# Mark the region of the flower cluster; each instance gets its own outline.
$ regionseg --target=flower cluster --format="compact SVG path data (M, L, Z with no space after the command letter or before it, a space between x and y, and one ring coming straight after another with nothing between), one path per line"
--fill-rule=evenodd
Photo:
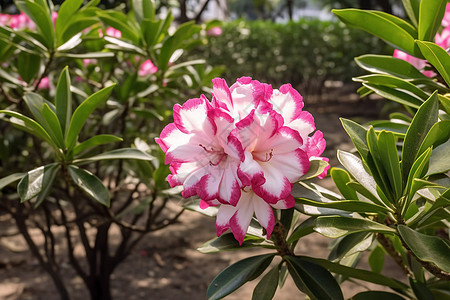
M328 159L320 157L326 145L322 132L316 131L313 116L308 112L303 110L302 96L289 84L281 86L278 91L270 86L247 77L242 77L229 88L224 80L217 78L213 80L213 96L211 102L204 96L189 100L182 105L174 105L174 122L165 127L156 141L165 153L165 163L170 164L171 174L168 179L171 186L183 185L182 196L186 198L197 194L201 199L201 208L220 205L216 222L218 236L230 228L238 242L242 243L250 222L254 215L265 229L269 238L274 227L275 221L272 208L279 209L286 209L294 206L294 200L291 194L292 185L308 171L311 159ZM320 177L327 176L325 171Z
M435 37L435 43L444 49L450 48L450 3L447 3L446 9L441 25L444 27L441 33L437 33ZM426 77L432 77L436 75L433 71L424 70L427 64L427 61L423 59L417 58L406 53L402 51L395 49L392 57L398 58L404 60L408 62L423 73Z

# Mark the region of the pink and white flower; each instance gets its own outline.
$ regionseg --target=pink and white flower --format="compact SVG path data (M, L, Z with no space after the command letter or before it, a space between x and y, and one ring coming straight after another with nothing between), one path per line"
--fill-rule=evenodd
M148 59L142 63L139 69L138 74L140 76L145 76L153 74L157 72L158 68L158 67L155 66L150 59Z
M311 114L303 110L302 96L289 85L284 85L278 90L273 90L271 86L246 77L241 77L230 88L223 79L213 79L213 97L211 102L204 96L198 99L190 99L183 106L174 105L174 122L164 128L160 137L155 140L166 154L166 163L170 164L171 174L168 179L171 186L184 185L183 197L199 196L201 200L201 207L220 205L216 223L218 236L229 229L241 244L254 215L265 229L269 239L275 223L274 215L272 209L285 209L293 207L295 202L291 194L292 185L308 171L311 159L328 159L320 157L325 147L325 141L321 132L315 130L314 120Z

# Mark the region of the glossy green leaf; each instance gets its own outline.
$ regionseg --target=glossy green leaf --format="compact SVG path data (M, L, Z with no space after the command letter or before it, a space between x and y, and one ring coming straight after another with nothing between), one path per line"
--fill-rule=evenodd
M42 114L46 121L49 127L49 129L47 129L47 132L51 131L50 135L55 137L55 142L63 149L65 148L63 135L60 123L54 111L49 107L47 103L44 103L42 110Z
M21 51L18 56L17 59L17 68L20 75L25 82L30 83L31 83L36 79L41 66L41 57L37 55L32 54Z
M363 30L382 39L388 43L395 46L412 55L421 58L423 57L418 48L414 43L414 41L417 37L417 33L412 25L401 19L386 13L353 9L344 9L336 10L331 10L340 20L349 25Z
M450 170L450 161L449 157L450 151L450 139L444 143L440 145L434 149L433 150L430 157L430 162L427 174L427 176L434 174L444 173Z
M97 146L115 142L121 142L123 139L119 137L113 135L105 134L100 134L102 135L97 135L92 137L85 141L75 146L73 150L73 155L75 156L80 153L90 148Z
M437 266L442 270L446 272L450 272L450 247L449 243L442 239L435 236L426 235L418 232L408 227L403 225L398 225L397 229L402 239L411 250L420 260L433 263Z
M116 55L112 52L100 52L80 53L69 53L59 52L54 56L57 57L75 58L80 59L96 59L111 58L115 56Z
M328 168L329 164L329 163L321 159L311 159L310 162L310 167L306 173L300 179L300 180L304 180L313 178L318 176L323 173L327 166Z
M0 179L0 191L5 187L12 183L13 183L23 178L27 173L15 173Z
M57 84L56 91L55 100L56 114L59 120L60 124L63 134L65 134L69 128L71 115L72 115L72 94L70 88L71 83L69 74L68 67L65 67L61 73Z
M324 300L328 299L333 300L337 300L344 299L342 292L336 280L327 269L313 262L308 261L296 256L285 256L288 265L288 269L290 274L298 288L309 296L311 299Z
M17 190L22 202L27 201L37 196L42 192L46 190L49 190L51 186L60 167L59 164L54 163L44 166L40 167L28 172L20 181L18 184Z
M126 42L120 39L109 36L105 36L104 39L110 43L112 44L107 44L105 47L112 50L127 52L138 54L142 56L147 56L147 53L139 47L138 47L131 43Z
M402 297L397 294L392 293L383 291L364 291L366 292L361 292L355 295L350 299L353 300L381 300L379 299L388 300L404 300L406 299Z
M371 233L361 232L357 232L345 236L333 244L333 248L329 255L328 259L333 261L337 260L341 260L352 255L356 253L365 251L371 246L374 239L375 235Z
M407 79L414 78L420 78L424 79L428 78L424 75L416 68L405 60L399 59L392 56L376 55L367 54L355 58L355 62L362 68L372 73L385 74Z
M421 1L420 4L418 26L418 39L424 41L434 41L435 36L437 32L441 25L441 22L445 12L445 7L447 3L447 0L429 0L427 1Z
M450 85L450 71L448 67L450 64L450 55L441 47L431 42L416 41L417 45L419 46L420 50L425 58L434 66L445 81L449 87Z
M450 120L444 120L434 124L429 131L422 143L419 150L418 149L417 155L421 155L424 151L430 147L435 148L442 144L446 142L450 139Z
M402 0L403 6L405 10L405 11L413 25L417 28L418 25L419 15L420 0Z
M148 154L138 149L132 148L120 148L122 149L117 149L107 152L96 155L88 158L78 159L73 161L74 164L80 165L96 161L108 160L125 159L131 159L151 161L156 159L155 157Z
M330 174L336 186L345 199L349 200L350 199L358 199L356 191L351 188L346 184L351 181L352 181L350 174L346 171L342 169L338 168L332 168L330 172Z
M160 33L160 30L162 26L162 20L153 20L146 19L142 20L141 26L144 38L148 48L154 45L157 41L158 37Z
M303 259L313 262L322 266L331 272L347 276L348 277L370 282L381 285L390 287L401 290L405 290L409 288L409 286L397 280L366 270L359 269L342 265L338 263L332 262L326 259L315 258L311 257L306 257L302 256Z
M46 48L51 50L54 49L54 29L49 10L46 6L40 5L40 3L36 1L26 0L15 0L15 5L29 17L36 25L40 33L42 38L45 43Z
M314 232L314 222L316 218L317 217L310 217L297 226L287 240L288 244L290 244L294 242L299 240L301 238Z
M73 114L65 139L67 148L72 148L75 144L77 137L88 118L93 111L100 105L106 102L115 86L114 84L95 93L82 102L77 108Z
M369 150L367 144L366 138L367 134L367 130L362 126L353 121L347 119L341 118L340 119L340 120L344 129L347 133L351 139L357 150L364 159L367 157Z
M379 95L385 98L413 108L418 108L424 101L419 97L409 93L405 91L399 90L398 89L386 86L369 83L363 83L364 86L370 89Z
M257 285L254 290L252 296L252 300L271 300L274 296L278 286L279 276L280 271L278 266L276 266L266 274Z
M385 253L382 247L380 246L376 246L371 252L368 259L369 264L372 270L373 271L377 273L381 273L382 270L384 265L385 257Z
M448 115L450 115L450 95L449 95L446 97L438 94L439 100L443 108Z
M378 199L379 198L378 194L376 190L376 183L373 177L365 170L362 162L360 158L350 153L344 151L338 150L337 155L339 161L356 180L368 191L375 197Z
M123 39L132 41L133 43L138 44L139 38L138 31L129 24L127 16L123 13L119 11L108 10L108 11L103 10L99 10L97 13L99 18L106 24L120 31Z
M383 130L391 132L395 135L403 138L407 131L409 127L409 124L405 124L391 121L392 120L375 120L367 123L366 124L366 125L371 126L376 130L374 131L383 131Z
M109 207L110 203L110 197L108 189L104 185L101 180L90 172L73 165L69 165L68 168L69 173L74 183L91 197L100 203L104 205Z
M237 262L228 267L215 277L209 286L207 292L207 299L210 300L220 299L228 295L240 287L247 282L252 280L261 275L270 264L274 257L274 254L264 254L266 255L253 256Z
M385 225L372 221L365 219L361 219L345 217L337 216L322 216L317 218L315 222L315 226L314 230L319 233L323 235L331 238L335 238L346 235L351 233L360 232L376 232L381 233L392 234L396 232L395 229L389 227Z
M357 77L354 81L362 82L394 88L412 93L413 94L420 98L424 101L430 96L423 91L423 90L415 86L415 85L404 79L396 77L391 75L383 74L373 74Z
M262 238L257 237L250 235L246 235L241 246L233 235L232 233L227 233L212 239L200 246L197 250L204 254L211 253L215 253L223 251L233 251L242 249L247 248L262 247L264 248L275 249L274 244Z
M58 42L60 42L62 39L63 34L65 30L70 23L72 17L81 6L83 4L83 0L65 0L61 5L58 11L58 16L55 23L55 29Z
M390 184L393 188L394 194L397 200L401 197L403 190L402 180L402 176L400 166L399 155L397 151L396 145L396 141L394 136L391 132L382 131L378 136L378 142L379 154L389 179Z
M417 280L410 277L409 280L411 286L414 293L417 298L417 299L424 300L435 300L435 299L432 293L425 284Z
M132 3L134 14L136 19L140 24L145 19L153 20L155 15L155 9L154 4L152 0L133 0Z
M318 202L313 200L302 198L296 198L296 203L318 207L329 208L337 209L350 212L369 213L385 213L389 210L386 207L370 203L357 200L347 200L326 202Z
M409 173L423 141L431 128L438 120L438 102L437 93L435 92L430 97L419 109L413 119L405 137L403 145L402 156L402 174L404 184L408 179Z
M58 147L49 135L41 125L32 119L25 116L21 114L12 111L4 110L0 110L0 114L5 114L10 116L9 122L21 129L34 135L37 137L47 141L50 145L56 149Z

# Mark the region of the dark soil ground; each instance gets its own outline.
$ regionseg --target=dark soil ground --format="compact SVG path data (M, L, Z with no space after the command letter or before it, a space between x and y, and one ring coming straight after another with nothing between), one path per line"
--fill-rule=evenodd
M196 250L201 244L215 236L215 220L187 210L180 218L180 222L148 236L140 243L134 251L115 271L112 281L112 291L114 298L131 300L144 299L191 300L204 299L208 285L219 272L234 262L252 255L263 253L267 250L251 250L219 253L215 254L202 254ZM15 230L11 220L5 215L0 215L0 300L38 300L43 299L54 300L59 298L51 280L40 267L37 261L30 253L22 237L14 234ZM325 156L329 157L333 166L339 165L336 159L336 149L350 150L352 145L339 123L339 115L357 120L377 118L381 102L367 99L360 100L357 95L337 93L331 90L327 94L325 99L318 100L314 97L305 98L305 108L315 116L317 128L323 131L327 144ZM328 254L328 245L330 240L317 234L313 234L301 239L296 253L325 258ZM62 273L74 300L87 300L89 296L80 278L75 275L66 259L61 257ZM289 278L284 287L277 291L274 300L305 299ZM369 289L383 289L383 287L369 284L344 283L342 288L347 299L357 292ZM227 300L250 299L253 289L257 282L255 281L246 284L233 294L227 297ZM401 272L392 261L387 260L383 272L399 279ZM333 188L331 180L327 178L319 183L329 188ZM357 267L368 268L367 264L363 262Z

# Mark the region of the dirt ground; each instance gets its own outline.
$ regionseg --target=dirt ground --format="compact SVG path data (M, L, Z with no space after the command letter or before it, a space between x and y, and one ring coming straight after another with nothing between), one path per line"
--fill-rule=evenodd
M139 300L137 299L188 300L206 299L206 290L208 285L219 272L234 262L250 256L267 252L267 250L246 250L213 254L203 254L195 250L202 244L215 236L215 220L187 210L180 218L180 222L148 236L140 243L134 251L114 272L112 282L112 292L115 299ZM19 235L7 236L15 230L7 216L0 216L0 300L38 300L43 299L54 300L59 298L51 280L40 267L36 259L30 254L24 241ZM317 128L323 131L327 144L326 156L330 157L332 166L337 166L336 149L350 150L352 146L340 125L338 115L355 119L376 117L380 107L379 101L367 100L359 100L357 95L335 96L331 93L327 103L305 99L305 108L314 114ZM297 248L295 253L324 258L329 254L327 248L330 240L317 234L312 234L302 239ZM62 258L61 269L73 300L85 300L89 298L81 279L75 275L67 261ZM276 292L274 299L278 300L305 299L289 278L284 287ZM246 284L225 300L250 299L257 280ZM344 283L343 288L345 297L349 298L357 292L368 289L383 289L377 286L365 283L361 286L353 283ZM383 272L399 279L401 272L392 261L388 260ZM327 177L319 183L332 189L332 181ZM359 267L368 268L367 264L363 263Z

